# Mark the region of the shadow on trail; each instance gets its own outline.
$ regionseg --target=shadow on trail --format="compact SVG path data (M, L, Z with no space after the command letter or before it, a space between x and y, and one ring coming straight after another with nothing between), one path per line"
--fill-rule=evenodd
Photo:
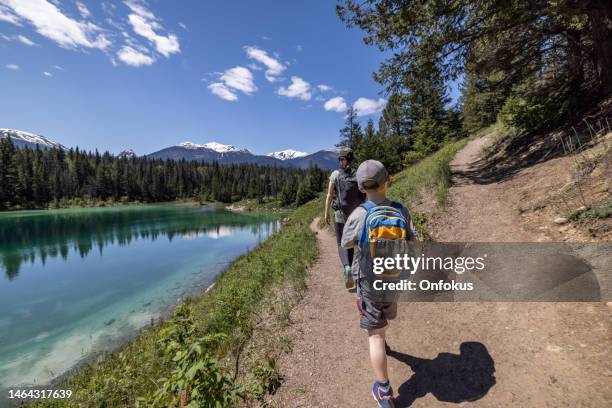
M472 183L477 184L487 184L496 183L510 178L517 173L531 166L587 148L591 147L600 142L599 137L609 132L612 119L612 99L609 99L587 112L575 112L574 118L560 127L552 130L537 130L530 132L521 132L503 137L488 148L483 157L465 170L453 171L457 185Z
M485 346L478 342L463 342L460 347L460 354L444 353L439 353L435 359L430 360L416 357L386 348L387 355L396 359L408 365L414 373L409 379L399 386L398 393L395 403L397 407L408 407L416 400L430 393L440 401L455 403L479 400L496 384L494 362Z

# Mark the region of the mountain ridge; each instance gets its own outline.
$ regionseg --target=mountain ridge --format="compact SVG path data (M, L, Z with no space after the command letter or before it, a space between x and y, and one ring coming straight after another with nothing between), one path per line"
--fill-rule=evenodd
M309 155L310 153L299 151L297 151L293 149L284 149L286 150L272 152L267 154L267 156L276 158L281 160L285 160Z
M188 141L187 141L141 156L154 159L193 160L205 162L216 162L225 165L250 163L260 165L268 165L282 167L292 167L304 169L315 165L326 170L336 169L337 165L335 152L322 149L311 154L293 149L287 149L270 153L264 155L256 154L245 148L214 142L199 144ZM54 140L40 135L15 129L0 128L0 138L9 137L19 148L28 147L34 149L38 146L43 149L55 147L64 150L69 150L69 148ZM138 157L132 149L126 149L114 156L121 158L127 158Z
M146 155L145 157L156 159L187 160L194 160L206 162L211 162L215 161L221 164L232 164L249 163L261 165L271 165L281 167L293 167L305 169L310 166L315 165L323 169L328 170L336 168L336 153L331 151L322 150L309 154L302 155L282 159L269 155L260 155L254 154L246 149L242 149L227 151L224 149L222 152L200 145L193 144L188 146L180 145L171 146Z
M34 149L36 149L37 146L44 149L55 147L64 150L68 150L68 148L56 141L46 137L36 134L20 130L7 128L0 128L0 139L8 137L20 148L27 147Z

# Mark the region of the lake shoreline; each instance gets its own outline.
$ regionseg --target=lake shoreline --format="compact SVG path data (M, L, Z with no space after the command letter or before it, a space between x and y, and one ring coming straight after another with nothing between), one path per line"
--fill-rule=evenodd
M199 285L200 289L191 293L187 296L183 293L175 304L169 306L156 318L154 322L146 324L136 332L127 334L122 338L116 340L114 346L108 346L105 350L101 350L81 359L73 366L48 382L43 384L31 385L19 385L4 389L0 387L0 407L5 405L10 408L15 408L20 407L22 400L14 400L6 399L6 391L10 389L45 390L50 388L60 389L63 384L71 378L79 374L82 370L98 361L102 361L107 357L117 352L130 343L134 341L145 332L158 329L164 325L174 314L177 307L182 304L188 304L199 298L207 295L214 287L217 281L227 268L216 275L211 283L206 285ZM256 247L249 252L256 250Z
M28 208L8 208L0 209L0 214L17 213L31 211L46 211L70 209L109 208L114 208L138 206L170 205L183 206L206 207L211 206L223 208L229 211L239 213L256 213L260 212L281 213L291 212L292 208L278 205L278 200L273 199L263 203L259 203L253 199L245 199L231 203L226 203L215 201L202 202L195 200L177 200L153 202L129 201L130 202L110 201L92 201L85 204L64 205Z
M46 206L27 208L6 208L0 209L0 215L4 213L11 213L29 211L40 211L70 209L110 208L136 206L163 205L177 205L200 206L225 206L225 203L217 202L200 202L196 200L173 200L171 201L148 202L134 201L123 202L117 201L92 201L85 204L75 204L52 206Z
M299 296L303 287L306 270L316 257L316 237L309 227L313 218L322 211L322 200L318 199L294 211L280 230L245 254L233 260L220 274L210 287L180 304L192 310L194 329L201 335L224 333L225 337L217 343L210 345L208 351L219 361L221 369L229 374L234 370L235 361L234 352L250 338L252 329L264 305L271 299L275 299L273 287L287 284L294 288L291 296ZM134 339L96 360L69 372L53 384L76 391L76 396L67 404L53 405L48 402L35 402L33 407L63 406L77 403L86 406L96 406L103 401L110 406L124 405L126 400L132 403L139 397L149 399L164 383L157 379L167 376L171 366L166 365L167 358L163 358L165 347L159 341L166 333L182 323L174 316L141 331ZM246 367L234 381L246 382L247 398L257 398L251 393L259 387L251 383L253 371L258 372L259 366ZM245 357L245 361L265 361L265 350L258 348L253 359Z
M171 317L176 306L202 296L233 262L259 246L282 227L278 214L235 214L220 206L198 206L172 203L120 208L39 210L2 215L1 260L7 278L0 286L1 323L12 330L0 333L0 371L4 388L19 384L56 384L105 356L123 347L134 338ZM55 305L60 305L72 318L66 319ZM39 318L18 319L19 312Z

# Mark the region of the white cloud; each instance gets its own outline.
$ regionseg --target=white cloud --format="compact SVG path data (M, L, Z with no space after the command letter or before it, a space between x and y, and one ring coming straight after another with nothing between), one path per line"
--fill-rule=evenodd
M44 76L51 77L53 76L53 74L49 72L45 71L43 73Z
M225 100L230 101L234 101L238 99L238 96L229 89L225 84L219 82L217 83L213 83L208 86L208 89L214 94Z
M256 47L252 46L245 46L244 48L246 53L248 57L266 66L267 68L265 75L267 80L271 82L275 82L279 79L278 77L287 67L276 59L270 56L266 51Z
M22 35L19 35L15 38L17 38L17 40L26 45L31 46L36 45L33 41L26 37Z
M98 48L104 50L108 48L112 43L111 41L107 39L106 35L102 34L100 34L96 39L95 44L96 48Z
M161 55L168 57L181 51L178 36L165 32L160 20L148 8L145 0L123 0L129 10L125 22L118 23L110 17L105 17L101 22L103 28L92 21L93 14L83 0L73 0L77 10L70 14L64 13L62 9L65 3L58 0L0 0L0 21L4 21L17 25L31 24L36 32L55 42L63 48L74 49L92 48L104 51L114 65L120 60L132 66L150 65L159 59ZM149 41L151 46L146 48L136 40L124 35L124 42L113 45L117 38L121 39L121 33L126 31L126 26L131 26L135 33ZM27 45L37 45L33 40L23 35L9 37L1 36L8 41L19 41ZM116 5L102 1L101 5L105 14L115 14Z
M0 21L3 21L11 23L17 25L21 25L19 17L14 14L8 7L1 4L0 5Z
M296 50L299 52L303 51L303 46L298 44L297 46L296 44Z
M156 19L155 15L149 10L147 8L143 1L139 0L126 0L125 3L133 12L145 18L152 20Z
M63 71L64 69L64 68L58 65L53 65L53 68L57 70Z
M51 2L46 0L0 0L5 7L0 9L1 19L11 22L14 24L19 24L24 20L30 22L35 28L38 33L54 41L63 47L72 49L80 47L103 49L107 48L111 44L102 33L95 36L102 29L90 22L83 22L77 21L63 14L57 6ZM9 14L5 13L10 8Z
M228 69L221 73L213 74L219 77L219 82L216 82L209 85L208 88L214 94L228 101L234 101L238 99L238 95L233 91L237 90L249 95L257 90L252 73L249 69L241 66L237 66L232 68Z
M116 5L112 3L105 1L104 0L101 4L102 9L104 12L105 13L109 15L113 15L115 10L116 10Z
M134 32L149 40L154 44L157 51L168 58L171 54L180 52L180 44L177 37L174 35L163 36L156 33L153 28L157 26L157 25L136 14L129 14L129 21L133 28Z
M379 98L378 100L361 97L354 102L353 107L355 109L357 116L363 116L381 112L386 104L386 100Z
M77 8L82 17L86 19L90 17L91 17L91 13L87 7L86 6L86 5L79 1L76 2Z
M248 68L238 66L233 68L225 70L219 79L224 82L225 86L241 91L246 94L250 94L257 90L257 88L254 83L252 74Z
M123 46L117 53L117 57L123 62L128 65L134 66L139 67L137 66L149 65L153 64L156 60L151 56L146 54L130 46Z
M251 63L246 66L252 70L257 71L261 71L262 69L262 67L254 63Z
M147 9L145 5L136 1L128 0L126 4L132 12L128 17L129 22L133 28L134 32L150 41L155 47L158 52L168 58L172 54L180 52L180 44L176 35L172 34L165 36L157 33L155 30L163 29L153 13Z
M179 27L180 27L185 30L188 30L188 27L182 22L178 22Z
M337 97L332 98L325 102L324 107L325 111L343 112L347 112L348 107L344 98L342 97L337 96Z
M302 100L310 100L312 96L310 89L310 84L301 78L296 76L291 76L291 84L287 87L282 87L278 88L277 93L280 95L292 98L298 98Z
M15 64L8 64L5 66L7 69L14 70L19 70L19 66Z
M317 88L322 92L327 92L332 90L332 87L329 86L324 84L319 84L321 85L317 85Z
M33 41L31 40L27 37L23 35L12 36L8 36L4 34L0 34L0 37L4 40L10 42L14 41L18 41L26 45L31 46L38 45Z

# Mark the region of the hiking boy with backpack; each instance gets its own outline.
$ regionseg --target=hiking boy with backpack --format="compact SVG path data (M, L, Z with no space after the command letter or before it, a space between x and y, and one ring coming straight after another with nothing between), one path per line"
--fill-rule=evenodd
M376 380L373 385L372 394L379 407L394 407L393 398L393 391L389 383L385 345L385 335L388 324L397 314L397 298L394 294L375 292L372 283L374 279L393 279L399 277L399 271L387 270L382 274L373 274L373 259L380 257L393 257L398 254L408 253L408 248L412 241L416 241L416 234L409 212L399 203L388 200L385 195L390 180L387 171L381 163L375 160L367 160L360 165L356 172L356 176L359 187L367 196L367 201L354 210L348 218L345 225L341 245L345 248L352 248L357 243L359 251L352 267L352 274L358 290L357 306L360 316L360 327L368 332L370 358Z
M348 148L344 148L339 151L338 158L340 169L333 172L330 176L326 201L325 212L325 222L329 225L331 220L330 211L330 207L334 209L334 224L339 256L343 266L343 276L346 289L351 289L354 285L351 273L351 268L354 252L353 248L346 249L342 247L341 242L344 227L346 220L353 210L359 206L365 200L365 194L360 191L356 179L356 170L353 164L354 157L352 150Z

